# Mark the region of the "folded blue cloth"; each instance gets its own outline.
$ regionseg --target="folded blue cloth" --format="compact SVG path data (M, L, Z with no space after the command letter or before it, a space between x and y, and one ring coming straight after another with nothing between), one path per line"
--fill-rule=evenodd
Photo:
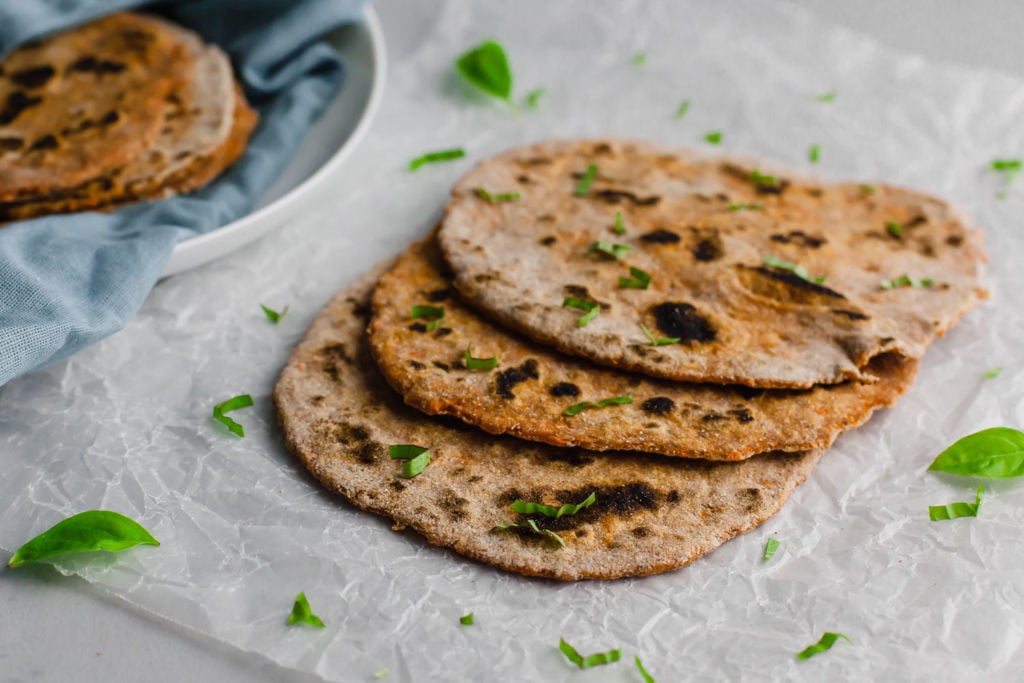
M131 206L109 214L85 213L46 217L0 227L0 382L63 358L120 329L140 307L162 271L177 242L214 229L248 212L287 162L307 128L340 86L344 70L336 53L319 38L327 31L360 18L365 0L173 0L156 4L139 0L17 0L0 3L0 57L26 41L125 8L157 12L200 33L207 41L218 44L228 53L261 120L244 157L211 186L186 196Z

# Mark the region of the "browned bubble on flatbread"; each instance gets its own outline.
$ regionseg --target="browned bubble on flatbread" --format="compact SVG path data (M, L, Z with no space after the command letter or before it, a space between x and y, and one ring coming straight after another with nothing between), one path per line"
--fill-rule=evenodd
M889 354L876 358L871 369L880 382L852 381L805 390L751 389L746 387L672 382L606 368L555 351L497 326L463 303L448 277L434 238L414 244L380 280L373 295L373 316L369 329L370 346L385 377L409 404L427 413L453 415L492 433L502 433L559 446L577 446L593 450L628 450L714 460L736 460L773 450L798 451L828 447L839 433L865 422L876 408L891 405L911 385L919 362ZM562 413L573 404L618 396L632 397L632 404L585 410L571 417ZM419 304L444 307L444 320L430 331L424 321L410 319L410 310ZM499 367L487 372L466 369L463 355L470 346L475 357L498 357ZM660 354L638 328L632 341L643 353Z
M0 80L0 201L7 202L37 198L90 182L110 183L122 167L140 156L158 137L162 121L148 113L159 110L166 96L190 78L194 67L180 30L160 18L128 13L116 13L13 51L3 62Z
M913 191L882 185L826 184L793 176L750 161L711 157L633 141L546 142L515 149L481 163L455 186L438 239L462 295L475 306L538 341L604 364L671 379L764 387L801 388L869 376L871 359L891 351L916 359L985 294L978 281L978 266L984 260L980 232L945 201ZM642 323L660 337L681 339L652 353L635 342ZM582 311L562 305L569 296L599 305L601 313L584 327L577 326ZM827 277L817 284L764 263L766 256L803 267L810 275ZM630 277L629 266L651 274L649 289L618 287L619 277ZM883 289L879 283L904 276L935 280L932 286ZM589 249L597 240L631 247L620 261ZM589 163L599 172L584 198L573 194ZM479 187L493 194L520 192L519 200L491 204L476 193ZM627 234L614 233L615 212L621 211ZM890 221L903 227L898 236L886 229Z
M234 80L227 56L215 46L204 45L196 34L178 27L170 27L188 48L195 66L193 78L168 93L161 104L159 118L161 125L159 136L151 147L115 172L102 175L74 187L50 191L46 195L28 200L0 203L0 219L11 220L28 218L52 213L113 208L135 201L162 198L204 187L242 155L258 118Z
M778 511L795 487L807 477L820 457L821 451L758 456L739 463L716 463L623 453L600 454L578 449L564 449L488 435L449 418L430 418L405 405L380 374L364 339L370 292L379 268L338 294L315 320L283 370L274 391L274 401L287 446L328 489L337 492L357 506L393 518L397 528L412 528L432 543L505 570L565 580L611 578L651 574L678 568L709 552L727 540L753 528ZM494 529L495 525L526 522L508 507L517 497L551 504L581 501L594 491L597 503L576 515L555 520L533 516L540 528L553 530L565 540L564 549L542 536ZM415 444L430 447L432 460L423 473L412 479L402 479L400 463L389 459L388 445Z

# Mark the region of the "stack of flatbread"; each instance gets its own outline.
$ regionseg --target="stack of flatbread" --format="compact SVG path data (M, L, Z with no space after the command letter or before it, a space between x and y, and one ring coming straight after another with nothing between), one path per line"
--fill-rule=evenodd
M198 189L213 180L242 154L257 120L235 80L227 55L188 30L160 18L132 13L118 13L21 47L0 63L0 221L91 209L111 209L132 202L162 198Z
M924 352L986 294L979 284L979 266L984 260L980 234L946 201L885 185L826 184L745 159L723 159L641 143L613 141L542 142L483 161L455 186L440 229L336 296L314 322L280 377L274 397L287 444L322 483L360 507L385 515L441 546L505 570L566 580L646 575L680 567L775 514L840 433L864 423L876 409L892 405L912 382ZM388 457L394 444L429 448L430 463L415 477L403 477L402 461Z

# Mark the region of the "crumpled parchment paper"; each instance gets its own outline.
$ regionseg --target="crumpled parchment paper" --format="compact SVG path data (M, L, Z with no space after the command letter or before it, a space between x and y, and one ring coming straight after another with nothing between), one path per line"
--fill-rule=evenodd
M631 659L637 653L660 682L687 678L820 680L945 679L1020 675L1024 634L1024 486L1014 481L990 482L980 518L930 523L926 506L973 499L976 481L925 472L935 455L958 437L982 428L1022 422L1022 269L1024 186L1007 186L986 168L990 159L1024 154L1024 84L1006 76L927 64L773 2L494 2L447 0L391 73L387 96L369 137L325 191L283 231L210 266L162 282L128 329L61 364L7 384L0 393L0 545L8 551L67 515L89 508L114 509L142 521L163 545L58 565L152 612L232 645L331 680L372 680L372 673L388 666L390 681L495 680L570 681L580 674L556 650L560 635L585 653L623 647L623 662L584 673L588 681L640 681ZM962 204L988 233L990 299L928 353L915 386L898 406L841 439L777 517L687 568L654 578L563 585L504 574L435 548L325 493L285 450L269 402L275 376L317 309L355 275L427 231L440 214L449 187L475 160L512 145L558 136L621 135L696 146L715 128L723 131L722 151L753 154L806 168L809 145L821 144L821 161L813 171L835 179L885 180L935 192ZM500 39L509 51L518 102L532 88L546 88L537 110L515 109L467 93L453 75L453 57L488 36ZM256 407L233 413L248 435L239 440L210 419L212 405L238 393L253 393ZM302 589L328 627L322 631L284 626L293 598ZM844 632L854 641L804 663L792 656L827 630ZM426 151L462 146L469 158L408 173L407 161ZM259 303L290 310L277 327L264 319ZM770 535L783 543L773 560L761 562L762 547ZM683 120L673 115L684 97L692 103ZM458 616L473 611L477 625L460 627ZM812 99L831 89L838 94L833 104ZM984 371L1005 365L999 378L982 380Z

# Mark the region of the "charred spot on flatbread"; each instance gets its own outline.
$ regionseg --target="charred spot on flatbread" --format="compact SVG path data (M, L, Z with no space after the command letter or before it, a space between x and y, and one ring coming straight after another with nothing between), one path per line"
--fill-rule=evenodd
M569 382L559 382L549 388L549 394L554 397L576 397L580 395L580 390L578 386Z
M641 406L642 410L648 413L662 415L671 412L675 406L674 401L668 397L661 396L650 398L644 401Z
M681 237L676 233L666 229L657 229L644 234L640 238L642 242L649 244L674 244L680 241Z
M507 368L498 374L495 384L495 390L498 396L509 399L515 398L513 391L516 385L527 381L531 379L539 379L538 364L535 359L528 359L519 366Z
M707 343L716 340L716 331L709 321L691 304L683 302L666 302L654 306L651 311L658 329L668 337L677 338L684 344L692 342Z

